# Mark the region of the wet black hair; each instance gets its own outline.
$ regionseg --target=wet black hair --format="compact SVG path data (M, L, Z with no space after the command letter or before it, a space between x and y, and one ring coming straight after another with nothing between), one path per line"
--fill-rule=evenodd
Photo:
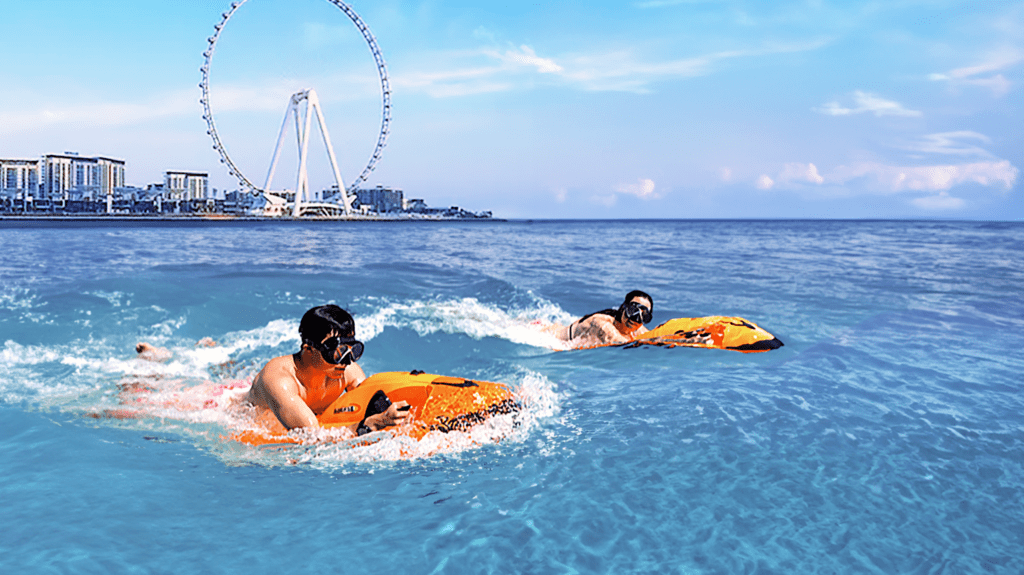
M307 311L303 316L299 325L299 334L303 341L321 342L329 333L334 332L343 337L355 337L355 327L354 320L350 314L339 306L332 304L328 304L315 307Z
M615 315L619 321L624 321L622 316L626 305L635 297L642 297L648 300L651 305L650 313L653 314L654 308L654 301L652 297L644 291L638 290L632 290L627 294L617 310Z
M651 310L653 313L654 302L653 298L645 292L640 290L632 290L624 297L623 306L630 301L635 297L639 296L644 298L648 300L651 304Z
M611 308L593 312L582 317L571 325L581 322L594 315L600 314L610 316L623 322L622 314L627 303L633 298L639 296L646 298L651 304L651 313L653 314L654 301L650 295L640 290L633 290L626 295L622 304L617 308Z

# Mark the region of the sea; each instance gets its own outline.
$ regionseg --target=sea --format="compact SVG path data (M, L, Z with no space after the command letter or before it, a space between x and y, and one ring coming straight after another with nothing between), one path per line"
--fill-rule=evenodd
M0 567L3 573L378 573L955 574L1024 573L1024 222L928 221L783 221L199 222L7 222L0 222ZM299 350L298 320L308 308L333 302L351 311L366 349L360 364L367 373L410 370L507 383L524 407L518 415L489 422L489 432L434 433L418 441L386 434L367 445L333 441L256 448L230 439L243 413L217 398L194 397L213 385L242 391L267 360ZM785 346L765 353L654 346L564 351L537 327L617 305L632 288L654 296L654 325L675 317L739 316L773 333ZM143 402L122 418L126 390L141 384L165 401ZM140 361L133 348L140 341L169 350L165 362Z

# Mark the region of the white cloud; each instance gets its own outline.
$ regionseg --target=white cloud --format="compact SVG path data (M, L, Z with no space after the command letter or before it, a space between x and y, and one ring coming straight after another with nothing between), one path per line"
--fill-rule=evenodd
M1011 83L1001 74L993 73L1010 68L1024 61L1024 53L1017 49L1008 49L998 53L994 54L986 61L975 65L958 68L942 73L936 73L929 75L929 79L935 81L945 81L953 85L973 85L991 90L993 96L998 97L1004 96L1010 91Z
M559 203L563 203L567 200L568 190L565 188L556 188L552 190L555 196L555 200Z
M123 126L136 124L163 117L201 117L203 110L199 102L201 91L197 88L157 94L139 102L102 102L75 104L37 105L36 109L25 109L15 112L0 112L0 136L47 128L60 125L82 127ZM216 117L225 112L252 111L262 112L273 111L283 115L293 94L303 89L315 87L322 102L334 102L370 98L380 99L379 82L376 77L338 75L321 78L317 87L307 78L288 78L260 84L211 84L210 91L211 106Z
M453 97L512 90L517 85L509 81L498 81L491 79L501 74L503 68L499 66L479 66L470 68L463 68L446 71L429 73L421 72L394 75L390 78L392 84L405 90L416 90L424 92L433 97Z
M726 182L731 182L733 177L733 173L731 169L727 167L724 167L719 169L719 174L721 181Z
M819 174L816 166L812 163L805 164L799 163L787 163L778 177L779 182L804 182L816 184L822 184L824 181L823 177Z
M863 178L867 180L869 187L883 193L895 193L907 191L947 191L958 185L970 183L1007 190L1011 189L1016 181L1020 171L1007 160L958 164L906 167L890 166L878 163L864 163L848 167L842 166L836 169L829 179L841 183Z
M910 151L935 154L992 157L991 153L984 149L975 145L964 143L964 140L972 140L987 143L991 142L990 138L982 134L971 131L955 131L924 135L920 140L904 147Z
M757 180L755 185L758 189L765 190L769 190L776 184L768 175L761 175Z
M13 113L0 113L0 135L10 135L30 130L37 130L56 125L66 125L78 127L117 126L131 124L160 117L193 114L199 117L201 108L197 102L197 93L179 91L142 103L117 102L84 104L61 106L46 106L36 110Z
M615 187L615 191L624 194L634 195L641 199L653 199L661 197L655 193L655 182L650 179L646 179L640 178L636 184L621 184Z
M409 91L420 91L437 98L452 97L510 91L528 83L523 77L529 78L531 73L546 74L559 74L564 69L552 59L538 56L531 47L523 45L516 49L512 49L501 52L491 49L483 49L469 52L451 53L446 57L457 59L479 59L484 56L489 64L457 67L447 70L428 72L399 73L391 75L391 84Z
M722 51L685 58L656 62L639 61L632 52L622 51L576 57L565 61L566 70L561 76L582 89L597 91L621 91L645 93L653 83L668 79L704 76L713 72L716 64L731 59L759 57L774 54L807 51L822 47L827 42L821 41L803 43L766 45L759 48Z
M499 60L521 66L535 67L538 73L555 73L563 71L563 68L551 59L538 57L533 49L523 44L518 50L508 50L503 54L493 53L494 57L498 58Z
M830 102L814 110L820 113L835 116L841 116L865 113L873 113L876 117L887 116L902 116L915 117L923 115L920 111L906 109L897 102L885 99L873 94L861 91L855 91L853 95L855 107L846 107L837 102Z
M962 199L950 196L945 191L941 191L938 195L921 197L911 200L912 204L920 208L933 211L948 210L955 210L963 207L966 203Z
M665 61L646 61L637 57L632 51L617 51L577 55L558 58L539 56L531 46L523 45L503 52L490 48L437 55L433 60L450 59L453 63L450 69L430 72L396 73L392 75L392 83L405 89L422 91L436 97L456 96L517 89L532 86L542 78L547 82L590 91L616 91L647 93L653 83L667 79L696 77L712 73L716 64L729 59L752 58L774 54L813 50L825 45L824 40L796 44L769 44L758 48L724 51ZM472 64L458 65L458 61L476 61Z
M591 202L596 203L602 205L606 207L611 207L616 204L617 200L617 196L614 194L610 194L606 195L596 195L589 198Z

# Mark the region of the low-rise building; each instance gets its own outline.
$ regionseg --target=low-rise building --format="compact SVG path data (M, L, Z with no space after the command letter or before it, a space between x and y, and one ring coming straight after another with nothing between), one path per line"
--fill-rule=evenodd
M424 213L429 208L424 199L409 199L404 202L404 211L412 213Z
M40 161L28 159L0 159L0 195L11 199L24 198L26 194L35 196L38 192L40 180Z
M208 198L208 172L166 171L164 178L164 198L170 200L204 200Z
M359 206L370 206L370 209L378 213L399 212L404 210L403 194L402 190L386 188L379 184L376 188L364 189L356 189L354 192Z
M70 200L106 201L109 205L113 201L114 189L125 186L125 161L103 156L83 157L72 151L62 154L49 154L42 157L41 164L41 195L52 202L60 203Z

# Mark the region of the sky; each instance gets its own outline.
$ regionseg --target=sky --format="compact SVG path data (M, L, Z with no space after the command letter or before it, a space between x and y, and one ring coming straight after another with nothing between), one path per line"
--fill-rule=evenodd
M1024 1L897 0L846 2L815 0L655 0L519 3L459 1L354 0L348 4L370 29L385 59L392 104L390 131L382 159L365 184L396 188L435 207L457 206L510 219L583 218L912 218L1024 220ZM0 0L3 31L0 35L0 158L31 158L68 151L124 159L129 186L161 182L165 170L206 171L217 190L238 189L211 143L200 105L203 53L230 1ZM224 26L210 65L210 99L218 134L232 160L253 183L264 184L291 94L311 88L317 92L345 185L357 178L372 154L381 125L381 80L366 42L351 19L330 0L247 0ZM299 154L293 129L286 134L272 189L294 189ZM317 128L308 153L311 186L320 190L335 181Z

